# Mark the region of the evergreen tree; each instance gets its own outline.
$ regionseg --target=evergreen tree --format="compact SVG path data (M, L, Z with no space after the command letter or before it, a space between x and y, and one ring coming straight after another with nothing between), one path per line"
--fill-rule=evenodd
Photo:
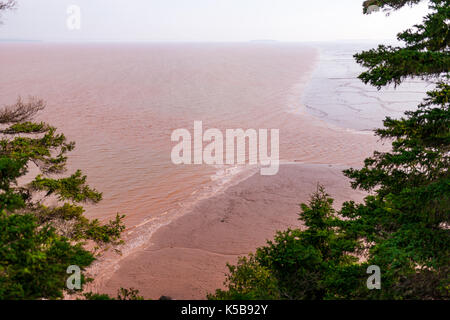
M344 172L352 181L352 187L375 192L361 205L346 203L342 215L352 219L347 226L347 230L363 238L369 251L369 264L380 265L382 272L383 290L371 292L374 297L385 298L448 298L450 254L449 250L450 238L449 222L450 206L450 113L449 109L450 87L448 82L450 61L449 49L450 37L448 23L450 16L450 0L431 0L430 5L431 12L424 19L423 23L398 35L398 39L405 43L405 47L391 47L381 46L377 49L357 54L355 59L369 70L359 77L365 82L380 87L393 83L398 86L405 78L419 77L435 83L435 88L427 94L425 101L414 111L405 112L405 117L398 119L386 118L383 128L375 131L380 138L392 141L392 152L375 152L373 157L366 159L363 168L359 170L351 169ZM407 3L415 3L419 1L374 1L379 5L397 9Z
M55 174L63 174L66 169L67 153L74 148L74 142L68 142L63 133L58 133L55 128L43 122L32 122L33 116L44 108L44 101L32 99L27 103L19 99L16 104L0 110L0 282L0 299L52 299L61 298L66 288L67 268L75 264L83 270L94 261L95 256L110 246L121 243L120 237L124 227L122 220L123 216L117 215L115 220L103 225L97 220L91 221L84 216L84 208L78 204L85 202L98 203L102 197L100 193L86 184L86 178L79 170L67 177L55 178ZM42 172L29 183L19 183L18 178L24 177L33 163ZM43 204L50 197L59 200L61 205L49 207ZM93 250L87 250L84 245L87 241L92 244ZM83 275L82 284L89 280Z

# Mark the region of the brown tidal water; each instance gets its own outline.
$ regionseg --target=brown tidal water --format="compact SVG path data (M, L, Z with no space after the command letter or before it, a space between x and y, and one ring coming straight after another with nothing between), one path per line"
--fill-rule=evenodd
M194 120L202 120L205 128L282 128L281 159L302 158L302 152L295 147L299 142L295 140L297 127L288 110L298 110L302 86L313 68L317 55L316 50L302 45L246 44L67 44L42 43L1 43L0 48L0 104L12 104L17 97L37 96L47 101L47 108L37 117L56 126L77 144L76 150L70 155L69 170L82 169L92 186L103 192L104 200L94 207L87 205L87 215L102 219L112 218L117 211L126 214L129 227L138 224L148 218L180 207L186 199L203 187L232 174L233 170L207 166L174 166L170 159L170 151L175 144L170 141L171 132L178 128L186 128L192 131Z

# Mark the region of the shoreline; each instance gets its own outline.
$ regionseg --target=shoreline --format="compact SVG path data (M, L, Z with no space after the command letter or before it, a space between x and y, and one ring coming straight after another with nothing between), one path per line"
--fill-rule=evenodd
M118 262L112 273L97 283L94 289L99 292L113 294L121 287L132 287L138 289L146 298L157 299L164 294L175 299L203 299L214 290L222 287L227 263L235 263L238 256L246 255L272 238L276 231L303 226L298 220L299 204L307 201L319 182L323 184L328 192L335 200L335 204L338 208L343 200L361 201L365 194L361 192L352 190L347 180L340 172L349 166L321 164L283 163L280 167L280 173L275 176L261 176L255 173L229 186L211 197L200 200L191 209L154 231L151 236L151 243L144 248L134 252Z
M135 234L140 235L136 238L125 239L125 244L118 248L121 253L119 254L108 251L88 268L88 273L95 278L94 283L87 284L88 291L96 291L101 292L101 289L117 270L120 263L131 255L135 254L147 247L152 245L152 237L156 232L192 211L195 206L200 202L205 201L223 193L229 188L234 186L259 173L259 166L232 166L234 167L222 168L211 177L211 182L205 186L201 186L193 193L189 199L180 204L180 208L170 210L156 216L145 219L139 224L128 227L125 232L126 237ZM218 174L219 171L224 171L225 175L221 178Z

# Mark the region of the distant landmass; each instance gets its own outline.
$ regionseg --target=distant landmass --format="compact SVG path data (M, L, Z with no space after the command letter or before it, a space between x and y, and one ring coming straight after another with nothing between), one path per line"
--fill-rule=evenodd
M0 42L43 42L42 40L38 40L24 39L0 39Z
M265 43L273 43L278 42L277 40L267 39L255 39L257 40L252 40L249 42Z

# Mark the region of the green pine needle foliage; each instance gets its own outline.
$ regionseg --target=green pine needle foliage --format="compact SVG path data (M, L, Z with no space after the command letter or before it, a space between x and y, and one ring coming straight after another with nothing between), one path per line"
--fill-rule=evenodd
M0 137L0 299L62 299L65 293L74 293L66 290L67 268L72 265L77 265L82 271L82 285L90 281L85 273L86 268L94 261L96 256L111 247L122 243L121 235L125 228L123 221L124 216L117 214L115 219L103 224L96 220L90 220L84 216L84 210L81 204L86 202L97 203L102 199L102 194L88 185L86 176L79 170L66 177L54 178L55 174L62 175L66 171L67 153L74 149L75 144L67 140L64 134L58 133L56 128L42 122L33 122L32 117L46 106L42 100L32 99L26 102L19 98L17 104L0 109L0 123L3 127ZM18 179L26 175L32 162L40 169L41 174L37 175L30 184L18 185ZM49 207L43 204L48 197L55 197L60 201L60 205ZM85 245L88 242L95 244L89 251Z

